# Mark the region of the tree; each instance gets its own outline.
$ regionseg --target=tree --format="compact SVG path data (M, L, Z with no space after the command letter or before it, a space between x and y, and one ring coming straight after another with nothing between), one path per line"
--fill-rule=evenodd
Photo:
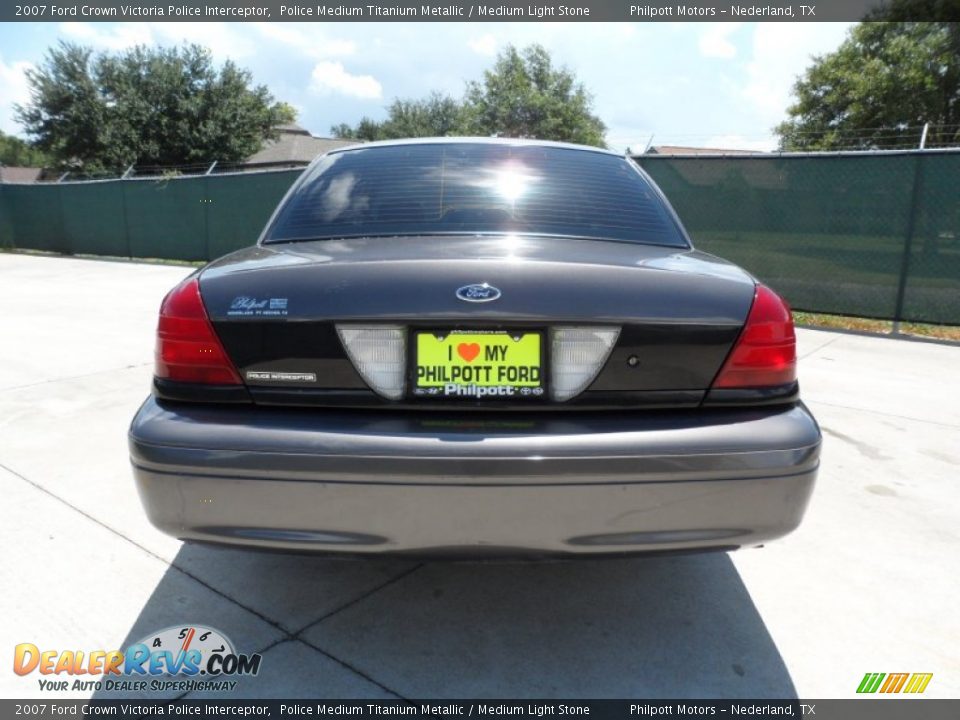
M549 54L541 45L532 45L519 52L512 44L500 53L493 68L485 72L482 82L468 82L464 108L464 127L469 133L484 135L493 134L510 137L529 137L603 146L606 127L600 119L591 113L592 97L566 68L554 68Z
M119 170L130 165L171 165L243 160L261 148L264 140L276 137L275 126L294 120L295 114L289 105L275 102L265 86L251 86L252 74L229 61L216 69L209 51L197 45L169 48L136 47L120 53L94 55L92 49L68 43L62 43L49 50L42 65L26 73L31 91L31 101L15 108L17 119L36 140L35 144L61 165L92 170Z
M794 85L796 102L787 109L790 118L774 129L780 136L781 150L800 150L867 149L902 146L906 136L914 143L919 142L919 127L930 122L929 145L955 143L960 139L960 24L953 22L899 22L918 1L897 2L873 16L871 20L898 20L891 22L864 22L855 27L836 52L814 58L814 63Z
M365 140L450 135L470 135L538 138L604 146L605 124L591 112L592 97L568 70L554 67L548 52L537 44L520 51L510 45L499 55L492 69L485 72L482 81L468 82L463 101L458 101L448 95L434 93L422 100L397 99L389 106L387 119L381 122L365 117L354 127L344 123L331 127L331 133L337 137Z
M458 133L461 123L462 107L459 102L447 95L435 92L422 100L405 99L395 99L388 108L388 116L386 120L378 122L366 117L362 118L356 127L343 123L331 127L331 132L335 137L370 141L410 137L440 137Z
M0 130L0 165L28 167L44 167L49 162L47 157L39 150L23 140L14 136L7 135Z

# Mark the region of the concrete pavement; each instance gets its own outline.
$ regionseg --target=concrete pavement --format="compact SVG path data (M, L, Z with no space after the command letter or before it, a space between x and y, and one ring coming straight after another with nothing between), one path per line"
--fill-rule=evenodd
M149 526L131 483L125 436L127 424L149 389L156 312L161 298L190 268L61 258L0 254L0 544L0 652L9 654L0 671L0 696L41 697L36 675L16 677L9 663L16 642L54 649L115 649L171 624L203 623L224 631L243 652L263 652L263 673L242 683L233 697L425 698L456 697L851 697L865 672L933 672L926 696L960 698L960 624L955 611L960 585L960 347L806 330L799 331L802 393L825 430L822 473L806 521L796 533L763 549L702 556L529 565L342 561L185 546Z

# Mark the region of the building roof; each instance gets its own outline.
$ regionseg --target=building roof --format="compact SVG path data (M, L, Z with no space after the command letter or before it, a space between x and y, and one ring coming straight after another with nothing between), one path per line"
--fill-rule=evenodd
M0 165L0 183L33 183L38 181L43 172L43 168L23 167L9 167Z
M754 155L765 154L758 151L735 149L726 149L695 147L668 145L662 145L658 146L653 146L646 151L646 154L677 155Z
M245 165L267 165L291 163L301 164L310 162L316 157L334 149L356 144L355 140L313 137L306 129L294 124L278 126L279 136L276 140L269 140L265 142L261 150L246 159Z

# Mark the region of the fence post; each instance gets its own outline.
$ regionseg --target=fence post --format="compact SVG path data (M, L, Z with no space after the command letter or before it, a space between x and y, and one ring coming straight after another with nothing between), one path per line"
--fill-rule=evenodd
M915 156L915 162L914 175L907 226L905 234L904 249L901 264L897 295L893 321L892 334L896 335L900 333L900 325L902 320L906 286L909 271L911 255L919 205L918 201L923 178L922 171L923 153L918 151Z
M127 256L130 260L133 258L131 238L130 235L130 226L128 214L126 186L125 185L126 180L122 179L117 181L117 185L121 198L123 218L125 243L127 252Z
M209 184L210 180L209 171L201 179L202 194L203 196L202 200L204 209L204 227L205 249L205 260L208 262L212 260L210 249L210 221L209 216L210 212L209 191ZM213 166L209 169L212 170Z
M69 255L75 255L73 238L67 235L66 229L63 194L63 188L59 183L52 188L56 192L57 200L58 225L60 232L60 236L64 245L65 250L59 252Z

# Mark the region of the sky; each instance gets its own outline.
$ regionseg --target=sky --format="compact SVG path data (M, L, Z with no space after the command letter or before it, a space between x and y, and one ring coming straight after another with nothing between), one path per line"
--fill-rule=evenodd
M320 23L0 23L0 130L22 136L22 129L14 120L12 106L29 98L24 71L42 60L45 49L62 39L112 52L139 44L170 45L193 41L209 47L218 62L228 58L251 70L256 83L266 84L276 99L291 103L299 112L298 122L317 136L329 136L330 126L343 122L354 124L364 115L382 120L386 106L395 98L420 98L435 90L461 98L467 80L479 79L507 43L520 47L536 42L546 47L556 63L569 68L594 96L594 111L607 124L607 145L616 150L666 144L721 148L771 150L777 143L770 129L784 119L794 80L810 64L812 56L834 50L842 41L852 23Z

